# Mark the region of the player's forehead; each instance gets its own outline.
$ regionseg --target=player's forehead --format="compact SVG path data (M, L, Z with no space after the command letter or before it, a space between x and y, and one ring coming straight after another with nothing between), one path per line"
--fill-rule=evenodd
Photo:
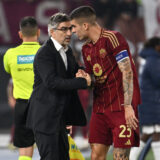
M78 19L73 19L71 20L71 24L75 26L79 26L85 21L81 18L76 18Z
M73 25L77 25L79 23L75 20L77 19L73 19L72 21L71 19L71 24Z

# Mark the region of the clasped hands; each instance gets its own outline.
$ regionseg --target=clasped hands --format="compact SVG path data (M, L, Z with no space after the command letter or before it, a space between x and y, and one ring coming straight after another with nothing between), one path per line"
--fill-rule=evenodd
M77 79L78 77L83 78L85 78L87 82L87 85L90 86L91 84L91 79L90 75L83 70L81 69L80 68L76 74Z

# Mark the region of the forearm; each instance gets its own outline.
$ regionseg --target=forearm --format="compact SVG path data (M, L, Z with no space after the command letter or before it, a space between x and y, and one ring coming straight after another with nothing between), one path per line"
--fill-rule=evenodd
M124 106L131 105L133 93L133 72L132 71L121 73L123 74L122 79L123 84L124 96Z
M131 59L127 58L118 63L119 68L122 73L122 81L123 85L124 97L124 106L131 105L133 93L133 72L131 67L130 60Z

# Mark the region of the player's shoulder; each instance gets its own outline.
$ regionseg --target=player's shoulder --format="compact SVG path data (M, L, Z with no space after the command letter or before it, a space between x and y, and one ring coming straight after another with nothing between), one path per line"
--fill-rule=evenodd
M20 47L18 46L16 47L10 48L5 52L5 56L9 56L14 53L16 53L17 49L17 47Z
M108 30L104 29L102 31L101 37L103 37L110 41L112 40L113 41L117 42L122 35L121 36L120 32L112 30Z
M116 36L116 37L121 35L120 32L119 32L115 30L102 29L102 36L107 36L105 35L112 36Z
M111 43L113 47L114 48L118 48L116 47L120 46L120 44L124 41L125 41L124 37L122 36L120 32L116 31L103 29L102 32L101 38L102 37L106 39L106 41L107 41Z

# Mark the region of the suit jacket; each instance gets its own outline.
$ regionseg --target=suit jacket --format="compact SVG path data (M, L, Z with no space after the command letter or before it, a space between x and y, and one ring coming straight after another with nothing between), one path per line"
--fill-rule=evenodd
M75 74L79 68L78 64L77 64L70 47L66 53L67 55L68 69L66 70L65 66L60 54L56 49L51 39L49 39L38 51L35 57L34 62L34 72L35 76L34 81L33 91L29 101L27 117L27 126L34 130L39 131L45 133L53 133L57 132L60 126L60 121L62 117L65 121L66 125L77 125L81 126L86 125L86 118L83 110L77 93L77 89L83 89L87 88L87 81L83 78L75 78Z

